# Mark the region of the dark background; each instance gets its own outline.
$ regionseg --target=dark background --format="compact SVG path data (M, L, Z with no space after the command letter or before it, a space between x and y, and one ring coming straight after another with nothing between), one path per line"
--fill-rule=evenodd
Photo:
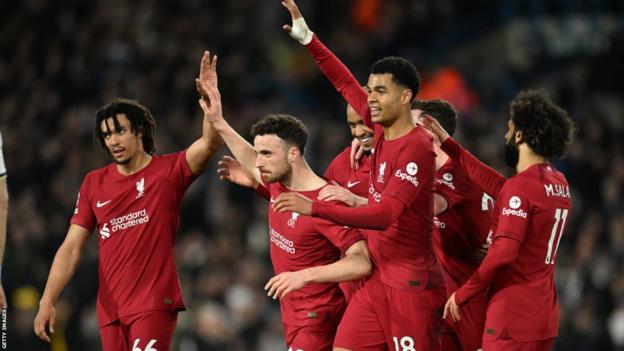
M64 238L82 177L89 171L109 162L94 146L92 136L95 110L115 96L133 98L150 107L156 119L156 141L159 154L182 150L200 135L201 117L194 85L202 52L208 49L218 54L220 82L226 118L246 137L251 123L270 112L292 113L305 121L312 135L305 155L318 174L350 140L345 119L345 105L302 48L280 29L291 20L278 0L203 1L199 0L19 1L0 1L0 119L11 199L7 250L3 266L3 283L9 299L8 341L10 350L49 350L33 335L32 324L54 254ZM425 80L420 98L442 97L452 102L460 112L459 140L479 157L503 172L502 147L510 99L522 89L540 87L569 112L577 127L575 139L567 158L554 164L567 175L573 194L573 211L558 252L556 276L561 314L560 333L555 350L624 350L624 202L622 198L624 179L624 103L623 8L622 1L558 0L495 1L299 0L309 25L364 83L371 63L386 55L402 55L416 64ZM175 337L175 350L284 350L278 305L266 297L262 287L272 272L268 255L266 203L247 191L222 183L215 175L216 158L186 194L175 252L188 310L180 315ZM58 323L51 350L97 350L100 346L95 310L97 253L96 240L90 240L77 273L57 303Z

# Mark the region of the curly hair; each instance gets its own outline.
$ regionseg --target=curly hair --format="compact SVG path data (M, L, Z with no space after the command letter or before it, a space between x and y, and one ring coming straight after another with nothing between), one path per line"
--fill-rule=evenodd
M536 153L548 159L553 159L560 158L564 156L572 140L573 124L566 111L556 105L540 90L526 90L519 93L510 104L510 111L511 119L516 129L522 132L524 141Z
M94 128L94 138L96 142L104 151L108 153L104 138L106 132L101 129L102 121L112 117L116 131L120 129L120 125L117 116L122 113L130 121L131 131L134 135L142 134L142 140L144 151L150 155L155 152L154 133L155 121L150 111L144 106L133 100L120 98L116 98L98 110L96 114L96 122Z
M434 99L432 100L415 100L412 105L412 109L419 109L436 119L451 137L453 136L457 126L458 118L457 112L449 102L439 99Z
M269 114L256 123L251 128L251 134L252 138L264 135L276 135L287 143L291 144L297 147L303 156L305 150L305 146L307 141L308 133L307 129L301 121L291 115L283 114Z
M420 89L421 80L418 72L415 66L411 62L404 58L400 57L390 56L381 59L373 63L371 67L371 74L382 74L387 73L392 74L393 81L398 84L405 86L412 91L412 100L414 100Z

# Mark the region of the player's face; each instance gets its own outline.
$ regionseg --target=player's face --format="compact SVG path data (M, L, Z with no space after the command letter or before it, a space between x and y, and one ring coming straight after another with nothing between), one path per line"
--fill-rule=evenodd
M360 141L363 148L365 152L369 152L373 147L373 130L365 125L364 121L349 104L347 107L347 121L351 131L352 136Z
M105 143L115 162L122 165L128 164L137 153L143 150L142 142L141 138L142 136L141 132L136 134L132 133L130 122L124 114L118 114L116 117L118 124L116 127L113 117L108 118L102 121L100 128L103 135Z
M280 182L284 182L288 181L292 174L292 168L288 158L288 146L282 139L275 135L259 135L255 137L254 142L255 148L258 154L256 162L256 166L260 172L262 177L267 183Z
M519 149L518 145L516 141L516 133L515 126L510 118L508 122L508 130L505 136L504 159L505 164L511 168L515 169L519 161Z
M407 94L410 94L408 89L394 82L390 73L382 74L370 74L366 89L368 93L368 102L371 113L371 117L373 122L386 126L392 125L401 115L403 104L410 102L411 95L407 96Z

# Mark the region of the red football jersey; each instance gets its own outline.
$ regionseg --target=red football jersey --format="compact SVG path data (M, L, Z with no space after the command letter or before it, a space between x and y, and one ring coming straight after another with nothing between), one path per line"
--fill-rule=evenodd
M443 283L432 247L433 205L433 188L435 168L435 155L432 144L432 138L420 127L416 127L406 135L394 140L385 140L383 127L372 122L368 101L368 95L346 67L320 41L315 35L312 41L306 47L315 59L321 70L345 99L363 119L367 126L374 129L374 151L371 156L369 198L368 203L380 202L383 196L390 196L402 202L406 209L386 231L364 230L372 259L381 276L382 282L398 289L417 290L441 286Z
M468 177L458 163L450 159L436 172L435 187L435 192L440 195L447 201L448 207L434 219L433 246L444 275L448 293L452 293L467 280L480 264L475 257L475 253L486 241L491 225L491 213L493 204L490 197L469 181Z
M298 271L306 268L330 264L340 259L342 253L355 243L364 239L358 230L333 223L324 219L308 216L301 216L295 212L277 213L269 206L269 222L270 250L273 267L276 274L288 271ZM345 297L336 283L310 284L303 288L289 294L280 301L283 323L293 326L314 326L320 329L334 327L341 317L346 305ZM278 182L268 184L271 201L282 193L292 191ZM320 189L313 191L297 192L311 199L317 199Z
M325 179L336 182L340 185L356 195L363 197L368 197L370 166L370 159L368 155L364 154L360 160L358 169L353 169L351 166L350 159L351 145L342 151L339 155L334 158L326 170L324 176Z
M497 275L491 285L489 306L487 314L485 338L496 338L506 333L516 341L525 342L557 337L558 327L558 310L556 292L554 282L554 267L557 251L571 208L569 185L564 175L548 164L539 164L530 167L506 181L497 200L498 220L494 233L494 242L500 237L512 238L522 243L517 257L504 271Z
M133 175L126 176L119 173L114 163L91 172L86 176L81 186L76 207L71 222L90 231L98 229L99 263L99 287L97 303L97 310L100 326L106 325L122 317L150 310L181 310L185 308L182 297L173 254L174 237L178 226L180 207L184 193L195 178L186 160L185 151L163 156L154 156L146 167Z

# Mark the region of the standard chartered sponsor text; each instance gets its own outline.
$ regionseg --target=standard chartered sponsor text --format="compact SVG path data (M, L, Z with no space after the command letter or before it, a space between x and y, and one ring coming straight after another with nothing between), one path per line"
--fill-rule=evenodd
M295 254L296 250L293 241L289 240L276 231L272 228L270 228L270 241L280 248L281 249L289 253L294 254Z
M147 213L146 209L139 210L141 211L132 212L122 216L114 218L109 221L110 223L112 232L115 232L119 230L123 230L128 228L147 223L149 220L149 216Z

